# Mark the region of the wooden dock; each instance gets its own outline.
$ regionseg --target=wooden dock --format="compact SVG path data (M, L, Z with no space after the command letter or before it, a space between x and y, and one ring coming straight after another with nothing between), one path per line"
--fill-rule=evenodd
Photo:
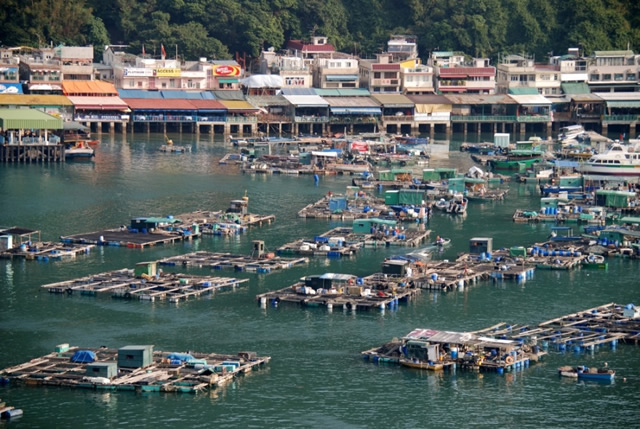
M26 164L35 163L65 162L65 154L64 145L60 144L0 144L0 161L6 163L22 163Z
M362 278L346 274L326 274L322 276L313 276L320 279L325 285L330 284L329 288L315 288L308 286L310 277L283 289L258 295L257 300L263 308L269 305L276 307L285 303L300 305L306 307L317 307L324 306L330 311L337 307L347 311L365 311L373 309L383 310L387 308L396 309L399 302L407 302L420 293L420 289L415 288L410 278L384 275L379 273L369 276Z
M77 255L88 254L95 245L91 244L80 244L51 242L38 242L30 244L24 243L24 246L19 246L0 252L0 258L7 259L17 259L36 260L46 262L50 261L75 258Z
M158 265L169 266L175 266L177 265L195 267L208 267L215 270L230 269L237 271L241 271L257 273L268 273L278 270L287 269L297 265L308 263L309 259L305 257L297 258L284 258L267 254L263 257L255 257L247 255L236 255L229 253L216 253L201 251L191 253L162 259L158 261Z
M42 288L47 289L50 293L72 295L77 293L88 296L103 295L110 295L115 298L147 300L145 301L167 300L174 303L203 295L212 294L217 291L232 290L241 284L249 280L220 277L198 276L170 273L162 273L155 276L146 275L136 276L134 270L124 269L114 271L92 275L72 280L42 285Z
M392 210L386 206L384 200L380 198L367 196L355 198L348 198L344 195L338 194L333 194L325 196L316 202L306 206L298 212L298 217L313 219L350 220L373 218L383 216L387 213ZM332 202L337 199L343 200L347 203L344 207L340 206L342 208L332 210L330 207Z
M236 355L207 353L170 353L153 350L150 362L142 367L130 368L119 365L121 357L118 350L101 347L81 349L67 346L60 352L54 352L22 364L0 370L0 382L40 386L55 386L115 391L198 393L214 389L222 386L237 377L258 369L270 361L270 357L259 357L253 352L241 352ZM116 374L110 377L93 377L92 369L104 365L114 365L118 364ZM95 359L90 362L81 362L74 358L75 353L81 350L94 353Z

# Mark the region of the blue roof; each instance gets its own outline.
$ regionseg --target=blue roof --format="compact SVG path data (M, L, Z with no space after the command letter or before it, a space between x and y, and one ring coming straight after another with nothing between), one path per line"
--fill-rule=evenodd
M147 99L158 99L162 98L162 94L158 91L152 91L136 89L118 89L118 93L121 98L126 99L124 98Z
M215 98L211 92L207 91L194 91L172 90L167 90L165 91L160 91L162 98L167 99L201 99L210 100Z
M561 168L577 168L580 164L576 161L560 160L555 160L554 163L555 166Z

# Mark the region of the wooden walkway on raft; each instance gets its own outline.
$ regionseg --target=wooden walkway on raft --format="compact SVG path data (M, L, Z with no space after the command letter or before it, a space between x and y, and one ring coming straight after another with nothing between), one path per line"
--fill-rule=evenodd
M539 343L544 348L553 347L560 352L572 349L576 352L587 351L592 351L603 345L608 345L614 349L620 341L638 343L640 339L640 312L636 311L636 316L625 316L625 307L614 303L611 303L570 314L546 321L534 326L501 323L485 329L473 332L492 336L497 338L522 340L534 344Z
M309 294L304 287L306 282L302 281L283 289L257 295L256 299L263 308L269 305L276 307L281 304L286 303L300 305L306 307L318 307L323 306L330 310L337 308L353 311L365 311L373 309L383 310L387 308L396 309L399 302L407 302L415 297L421 291L413 286L408 278L387 276L378 273L362 278L362 284L352 284L333 292Z
M51 293L72 295L76 293L93 296L100 294L108 294L115 298L147 300L147 301L166 300L170 302L176 302L203 295L211 294L217 291L234 289L242 283L249 280L232 278L195 276L182 274L164 273L154 276L144 275L136 277L133 270L123 269L120 270L92 275L72 280L42 285L41 287L46 289Z
M151 247L158 245L192 240L200 237L201 233L197 233L182 231L169 231L157 230L151 233L134 233L130 232L126 229L119 228L101 231L64 236L59 237L63 243L88 244L107 246L135 248L142 248Z
M431 230L411 229L404 229L394 235L391 232L387 235L380 232L373 234L362 234L354 233L352 227L337 227L319 236L325 237L330 240L340 238L348 245L355 244L359 244L365 247L383 247L394 246L417 247L429 237Z
M151 364L143 368L118 368L118 375L112 378L87 376L87 366L99 363L112 363L118 361L118 350L105 348L82 348L96 353L96 361L89 363L72 362L72 357L79 347L71 347L67 351L59 353L55 352L16 366L6 368L0 371L0 381L37 386L56 386L114 391L160 392L197 393L220 387L237 377L258 369L270 361L270 357L259 357L253 352L241 352L236 355L208 353L190 353L194 360L185 362L169 359L170 353L154 350Z
M362 243L346 244L342 245L337 243L330 243L327 241L318 242L313 239L301 239L284 245L277 249L277 255L284 255L322 256L330 258L337 258L354 256L363 245Z
M350 220L373 218L378 217L387 213L392 210L386 206L384 200L380 198L368 197L348 198L340 194L335 194L331 196L325 196L318 201L310 204L306 206L298 212L298 217L313 219ZM344 198L347 202L347 207L339 210L330 211L330 200L336 198Z
M216 253L201 251L191 253L162 259L158 261L158 265L169 266L174 266L178 265L196 267L208 267L215 270L230 269L237 271L241 271L261 273L268 273L278 270L287 269L297 265L308 263L309 259L305 257L300 258L262 257L255 257L244 255L236 255L229 253Z
M20 259L35 260L47 262L48 261L74 258L78 255L90 253L91 248L95 247L95 245L89 244L80 244L51 242L37 242L22 248L19 246L0 252L0 258L7 259Z

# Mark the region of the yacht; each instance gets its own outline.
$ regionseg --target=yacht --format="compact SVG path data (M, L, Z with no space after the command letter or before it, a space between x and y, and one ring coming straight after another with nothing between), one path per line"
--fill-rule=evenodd
M614 143L609 150L603 153L595 155L579 167L581 174L592 175L623 176L640 177L640 152L634 151L630 151L624 146L618 143Z

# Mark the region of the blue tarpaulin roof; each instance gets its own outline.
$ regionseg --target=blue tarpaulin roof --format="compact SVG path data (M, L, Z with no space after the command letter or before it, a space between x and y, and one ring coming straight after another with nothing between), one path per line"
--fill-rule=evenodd
M77 350L71 358L71 361L77 363L90 363L95 361L96 359L96 355L93 351L87 350Z
M164 90L159 92L162 94L162 98L167 99L215 99L214 95L209 91L194 91L172 90Z
M579 163L575 161L561 160L554 160L554 165L559 168L577 168L579 165Z
M190 354L186 353L172 353L167 356L168 359L175 360L179 360L183 362L189 362L195 358Z

